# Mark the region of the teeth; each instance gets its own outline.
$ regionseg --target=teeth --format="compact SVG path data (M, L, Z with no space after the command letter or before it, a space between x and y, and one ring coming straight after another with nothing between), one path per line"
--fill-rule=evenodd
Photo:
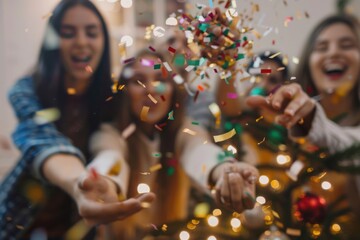
M325 67L325 71L342 71L346 68L341 64L335 63L330 63L332 64L327 64Z

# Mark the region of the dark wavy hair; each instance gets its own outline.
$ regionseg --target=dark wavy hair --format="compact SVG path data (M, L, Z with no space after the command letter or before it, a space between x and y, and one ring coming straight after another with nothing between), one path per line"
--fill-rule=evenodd
M92 11L100 20L104 36L104 50L98 67L94 71L90 85L84 97L87 99L89 115L83 117L88 117L90 124L90 132L92 132L97 128L101 121L107 121L113 118L113 104L110 100L109 102L104 101L112 95L111 87L113 83L111 79L111 72L109 36L106 24L101 14L94 4L88 0L62 0L53 11L48 23L47 29L54 30L57 35L60 36L60 30L63 17L68 10L76 6L80 5ZM37 64L32 75L33 76L36 92L43 107L55 107L63 111L66 94L64 83L64 75L65 71L61 56L59 47L55 47L49 48L47 42L49 31L47 31L42 44Z
M316 41L319 36L325 29L334 24L340 23L348 26L357 38L359 47L360 41L360 25L358 20L354 17L350 15L334 15L326 18L319 23L314 29L311 33L305 45L301 60L296 70L295 75L297 80L306 92L307 91L310 96L315 96L319 94L315 86L311 73L309 62L310 57L314 49ZM359 91L356 91L356 97L355 101L358 103L360 102L360 98ZM359 74L356 89L358 90L360 86L360 76Z

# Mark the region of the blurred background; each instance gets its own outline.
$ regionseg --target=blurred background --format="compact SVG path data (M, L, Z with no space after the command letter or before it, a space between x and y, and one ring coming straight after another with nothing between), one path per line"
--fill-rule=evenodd
M37 60L40 45L42 40L47 19L50 15L53 8L59 0L0 0L0 98L1 113L0 124L0 179L16 160L17 154L11 143L10 136L16 125L16 120L7 99L7 92L14 82L29 72ZM238 0L237 5L238 12L250 13L257 6L258 8L251 21L253 26L262 36L254 42L254 53L264 50L281 51L289 60L290 69L294 69L304 45L304 41L315 24L326 16L335 13L341 9L360 15L360 1L355 0ZM217 6L219 1L215 0L136 0L132 1L118 0L94 0L104 14L108 23L112 40L112 52L113 72L116 76L121 68L121 58L118 45L122 42L127 42L127 56L131 57L137 47L150 45L146 39L152 34L155 27L163 27L166 32L168 28L165 23L167 18L180 9L193 14L198 10L196 4L212 5Z

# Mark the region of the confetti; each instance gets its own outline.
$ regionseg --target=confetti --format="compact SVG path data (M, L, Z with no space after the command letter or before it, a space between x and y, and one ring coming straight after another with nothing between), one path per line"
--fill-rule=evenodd
M121 134L124 139L126 139L132 134L133 134L136 129L136 125L133 123L130 124L130 125L125 128L122 132L122 134Z
M176 49L175 49L170 46L169 45L168 50L170 53L175 53L176 51Z
M136 58L134 57L127 59L122 62L125 64L135 61Z
M160 38L164 36L165 34L165 29L162 27L158 26L154 28L153 31L153 35L156 37Z
M157 104L157 101L149 92L148 96L151 101L155 104Z
M269 56L270 59L272 59L280 55L281 53L282 52L278 52L276 53L272 54L274 55Z
M87 65L85 68L86 71L90 73L93 73L93 68L92 70L91 66Z
M297 229L289 228L286 229L286 234L290 235L291 236L301 236L301 230Z
M213 136L215 142L219 142L224 141L228 139L229 139L235 135L236 135L236 132L234 128L233 129L229 131L226 133L219 135Z
M286 170L286 174L294 181L297 181L298 175L304 167L304 163L299 160L296 160L291 166L289 170L287 172Z
M182 78L183 77L177 74L174 74L173 76L173 80L178 84L182 84L184 81L184 79Z
M183 131L183 132L193 136L197 135L196 134L196 132L191 130L187 128L186 127Z
M143 66L150 67L154 66L154 69L156 69L154 63L155 65L154 61L147 59L141 59L140 62Z
M76 92L75 88L67 88L67 94L70 95L75 95L76 93Z
M261 74L270 74L272 71L272 69L261 69Z
M197 99L199 94L199 91L196 91L193 101L196 102Z
M256 144L258 145L262 144L265 140L265 136L263 139L263 140Z
M154 52L156 52L155 48L154 48L151 46L149 46L149 49Z
M59 110L56 108L49 108L47 109L41 110L36 112L34 118L34 122L39 125L40 125L48 123L53 122L59 119L61 114Z
M147 120L147 116L150 108L147 106L143 106L140 114L140 118L141 120L146 122Z
M157 164L156 164L150 167L149 171L152 172L158 171L158 170L162 169L162 165L159 163ZM160 152L160 156L161 158L161 154Z
M173 110L169 112L168 115L168 120L174 120L173 114Z
M217 129L220 126L221 122L221 112L220 107L215 103L213 103L208 106L208 107L210 111L216 120L215 124Z
M166 97L165 99L164 95L159 96L161 97L162 101L166 101Z
M146 87L140 80L136 80L138 81L136 82L144 88L146 88Z
M172 70L169 64L170 63L164 62L163 63L163 64L168 72L171 72Z
M233 93L229 92L227 94L227 98L232 99L236 99L237 97L237 93Z
M264 118L264 116L260 116L260 117L256 119L256 122L258 122Z
M199 125L199 122L197 122L193 121L192 124L193 125Z

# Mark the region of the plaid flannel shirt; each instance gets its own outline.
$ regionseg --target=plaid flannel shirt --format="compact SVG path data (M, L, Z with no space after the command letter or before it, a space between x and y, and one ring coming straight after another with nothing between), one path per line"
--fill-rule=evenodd
M67 137L60 133L52 123L48 123L39 125L34 120L34 116L36 112L43 109L36 95L32 77L25 77L17 82L10 91L8 96L10 102L19 121L18 125L12 136L14 142L22 153L22 157L0 185L0 239L19 239L24 232L29 228L39 210L41 210L41 205L32 203L23 193L22 186L31 175L42 177L39 170L44 160L50 156L57 153L62 153L75 155L85 162L85 159L79 149L73 146Z

